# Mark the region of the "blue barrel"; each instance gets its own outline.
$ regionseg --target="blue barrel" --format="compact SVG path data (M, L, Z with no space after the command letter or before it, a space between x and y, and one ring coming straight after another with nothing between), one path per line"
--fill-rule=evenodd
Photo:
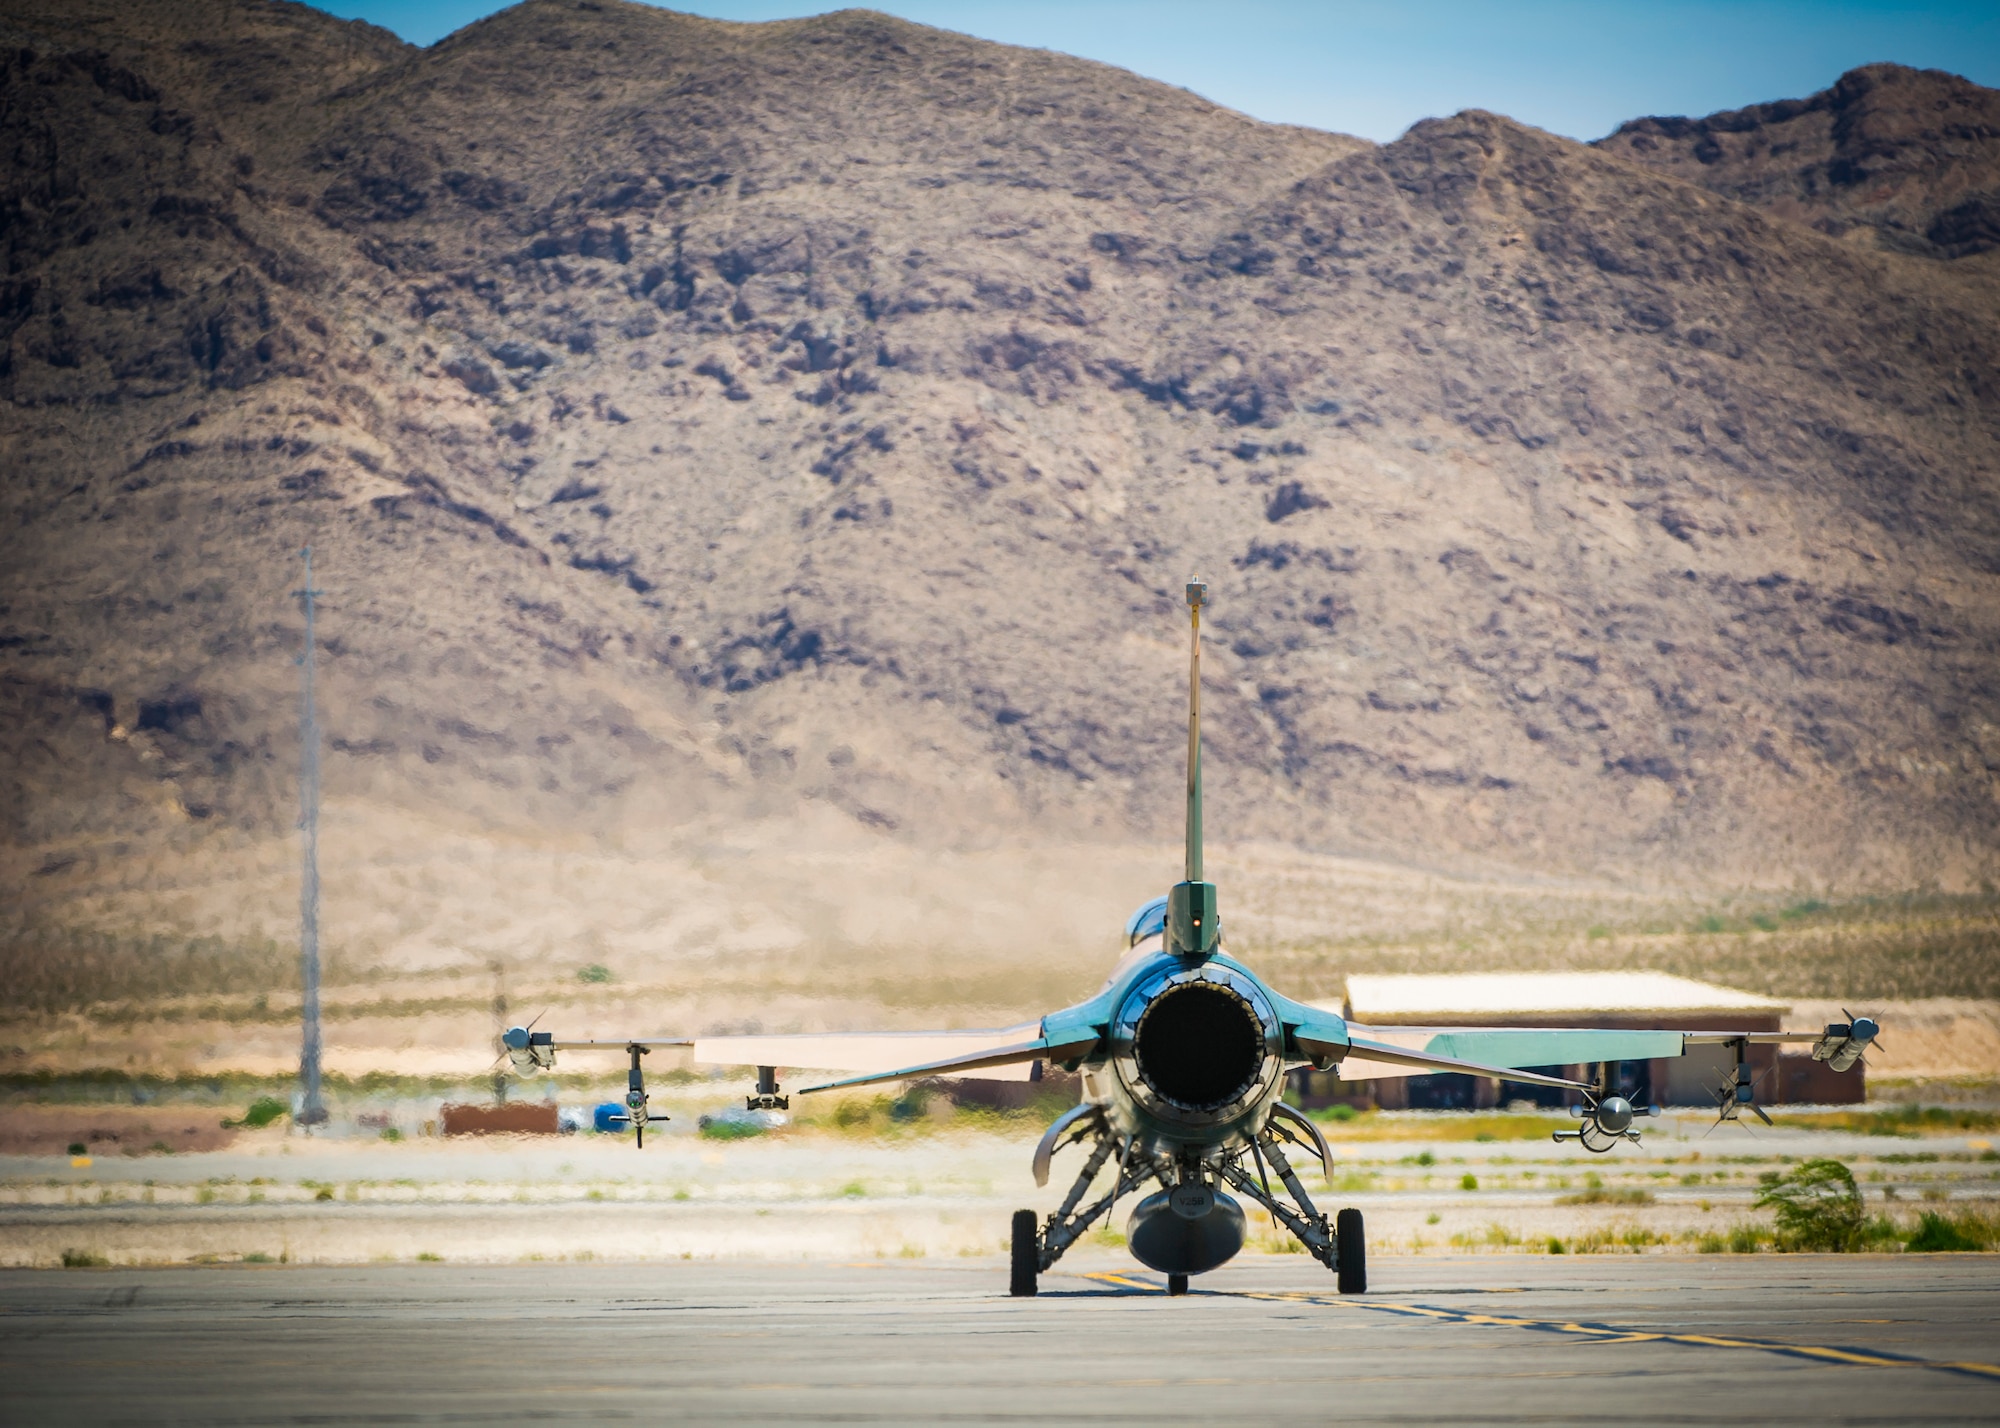
M627 1108L620 1102L609 1102L596 1105L593 1114L593 1126L597 1132L620 1133L630 1128L626 1122Z

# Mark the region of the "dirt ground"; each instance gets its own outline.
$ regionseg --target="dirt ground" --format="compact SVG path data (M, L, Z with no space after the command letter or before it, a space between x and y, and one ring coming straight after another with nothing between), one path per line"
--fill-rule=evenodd
M68 1155L71 1144L83 1144L89 1157L207 1153L225 1149L235 1141L238 1132L224 1127L216 1110L203 1106L177 1105L154 1108L93 1105L50 1105L17 1104L0 1107L0 1157L30 1157Z
M1077 1166L1073 1152L1059 1158L1048 1187L1034 1187L1028 1165L1038 1124L916 1123L876 1135L801 1126L743 1141L699 1136L691 1099L641 1152L620 1136L386 1139L353 1121L313 1138L269 1127L200 1153L98 1154L82 1165L61 1154L0 1155L0 1266L220 1262L363 1263L386 1261L501 1263L568 1260L947 1258L996 1254L1014 1208L1054 1209ZM1706 1114L1672 1114L1649 1126L1643 1143L1600 1158L1548 1140L1546 1118L1405 1113L1402 1139L1346 1139L1332 1123L1332 1167L1301 1166L1309 1191L1323 1208L1361 1207L1371 1245L1393 1253L1639 1253L1767 1247L1770 1216L1753 1205L1763 1177L1811 1156L1832 1155L1851 1165L1873 1214L1901 1223L1942 1207L1991 1215L2000 1207L2000 1158L1992 1129L1891 1136L1804 1127L1717 1127ZM1127 1202L1079 1247L1079 1255L1122 1257ZM1252 1213L1248 1250L1286 1253L1290 1240Z

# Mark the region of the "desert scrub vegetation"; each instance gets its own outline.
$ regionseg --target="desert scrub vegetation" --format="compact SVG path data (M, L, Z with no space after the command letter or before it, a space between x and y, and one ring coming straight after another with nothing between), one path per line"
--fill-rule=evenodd
M1927 1134L1947 1134L1964 1131L1989 1131L2000 1129L2000 1113L1990 1109L1925 1106L1911 1104L1872 1109L1837 1110L1787 1115L1782 1110L1773 1117L1777 1125L1852 1132L1878 1136L1918 1137Z
M69 1071L0 1072L0 1101L58 1104L124 1103L141 1104L161 1103L230 1106L289 1096L296 1077L228 1071L163 1075L131 1072L120 1068L95 1068ZM477 1072L463 1076L414 1076L374 1071L357 1076L328 1071L322 1078L328 1098L404 1098L482 1096L490 1094L491 1077ZM552 1084L567 1095L590 1096L623 1083L604 1076L580 1072L547 1074L536 1082L537 1087ZM709 1079L681 1069L649 1075L649 1083L678 1085L704 1083Z
M233 1129L240 1128L261 1129L288 1115L289 1107L285 1101L275 1096L262 1096L255 1100L240 1119L225 1119L222 1123L224 1128Z
M1655 1198L1651 1191L1640 1187L1607 1187L1597 1184L1587 1186L1579 1191L1557 1196L1554 1203L1561 1205L1597 1205L1601 1204L1643 1206L1655 1203Z
M0 932L0 984L9 988L5 1004L13 1017L81 1010L114 1001L140 1002L196 995L240 992L245 988L282 988L296 977L296 951L269 939L250 940L27 927Z
M1781 997L1849 998L2000 997L2000 893L1956 895L1926 892L1829 900L1744 894L1707 900L1627 898L1588 893L1544 895L1442 882L1433 887L1424 914L1408 908L1407 931L1382 928L1344 939L1291 939L1263 934L1255 916L1237 916L1237 949L1264 972L1285 981L1288 993L1311 998L1339 996L1349 973L1645 969L1673 973Z
M1861 1192L1849 1168L1837 1159L1817 1158L1805 1161L1787 1173L1768 1172L1759 1178L1763 1187L1754 1204L1774 1211L1776 1243L1780 1249L1837 1252L1861 1249L1868 1220Z
M1911 1252L1946 1252L1991 1250L2000 1247L2000 1215L1971 1209L1956 1212L1925 1211L1902 1243Z
M1867 1217L1860 1190L1847 1166L1834 1159L1807 1160L1786 1174L1768 1173L1761 1177L1762 1190L1755 1204L1774 1210L1774 1246L1780 1250L1842 1252L1899 1248L1913 1252L1988 1250L2000 1243L2000 1218L1982 1208L1928 1210L1912 1225L1901 1225L1886 1216Z

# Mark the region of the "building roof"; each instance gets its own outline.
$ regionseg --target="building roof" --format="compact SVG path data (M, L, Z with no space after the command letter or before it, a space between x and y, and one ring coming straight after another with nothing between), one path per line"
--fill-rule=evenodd
M1754 1011L1783 1013L1789 1004L1769 997L1664 973L1637 971L1595 971L1445 975L1352 975L1347 980L1346 1014L1362 1022L1485 1020L1505 1015L1560 1016L1720 1013Z

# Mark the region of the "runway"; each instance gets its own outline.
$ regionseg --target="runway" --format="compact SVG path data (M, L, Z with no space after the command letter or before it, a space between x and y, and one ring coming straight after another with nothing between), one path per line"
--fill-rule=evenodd
M7 1423L911 1422L1160 1423L1223 1421L1433 1423L1912 1423L2000 1419L2000 1261L1991 1256L1386 1256L1366 1297L1342 1299L1312 1262L1293 1256L1248 1258L1200 1280L1188 1298L1167 1299L1156 1277L1107 1256L1046 1277L1039 1298L1009 1300L999 1260L851 1264L690 1262L658 1265L288 1267L10 1272L0 1276L0 1416Z

